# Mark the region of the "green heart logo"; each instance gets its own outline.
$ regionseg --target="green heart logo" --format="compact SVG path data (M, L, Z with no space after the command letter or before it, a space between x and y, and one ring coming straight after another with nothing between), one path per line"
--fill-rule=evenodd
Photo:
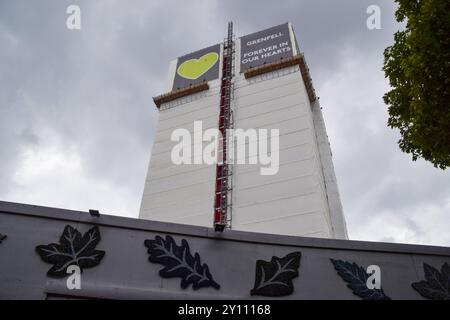
M197 79L204 74L214 66L219 59L219 55L215 52L211 52L204 55L198 59L191 59L184 62L178 67L177 72L181 77L193 80Z

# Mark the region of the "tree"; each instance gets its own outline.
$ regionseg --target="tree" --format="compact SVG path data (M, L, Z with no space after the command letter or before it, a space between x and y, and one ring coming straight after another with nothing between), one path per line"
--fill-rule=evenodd
M388 127L400 129L401 138L398 142L400 149L404 152L411 154L414 161L420 158L430 161L434 166L443 169L450 167L450 2L446 0L395 0L399 6L396 12L396 20L400 22L407 21L405 30L396 32L394 36L395 43L384 50L384 64L383 69L392 89L383 96L384 101L388 106L389 114Z

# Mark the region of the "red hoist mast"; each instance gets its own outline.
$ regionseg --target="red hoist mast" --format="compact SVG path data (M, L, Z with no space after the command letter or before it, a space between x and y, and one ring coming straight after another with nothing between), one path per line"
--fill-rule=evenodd
M233 23L229 21L228 26L228 33L223 45L223 57L222 72L220 94L220 108L218 128L221 133L222 137L219 143L218 152L218 161L216 167L215 200L214 203L214 227L215 231L222 231L229 226L231 219L232 198L231 194L232 186L232 164L228 162L228 151L230 151L228 144L227 129L233 129L233 118L231 106L231 102L233 87L232 83L234 54Z

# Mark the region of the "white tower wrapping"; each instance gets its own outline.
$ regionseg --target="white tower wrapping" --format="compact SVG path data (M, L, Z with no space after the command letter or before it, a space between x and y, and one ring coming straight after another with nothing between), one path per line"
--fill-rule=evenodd
M279 129L279 171L273 175L261 175L260 165L249 164L248 158L257 155L246 152L246 164L232 164L228 205L228 225L230 229L289 235L347 239L347 232L332 162L331 153L320 106L316 97L303 55L299 52L291 24L287 23L234 40L231 106L233 113L232 122L235 129ZM185 128L194 136L194 121L202 121L202 129L219 128L223 92L226 58L223 53L226 42L179 58L171 62L169 70L168 93L154 98L159 110L159 118L140 211L140 218L154 220L212 227L214 222L215 196L217 185L217 165L199 164L174 164L171 158L172 148L179 142L170 140L174 129ZM192 158L199 153L205 144L196 147L191 140Z

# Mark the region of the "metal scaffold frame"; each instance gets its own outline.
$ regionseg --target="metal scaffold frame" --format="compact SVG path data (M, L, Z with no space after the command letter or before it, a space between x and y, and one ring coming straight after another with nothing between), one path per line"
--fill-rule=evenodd
M229 160L230 156L229 153L232 148L228 143L233 143L232 137L228 137L227 129L233 129L233 113L231 105L231 101L233 96L233 85L232 81L234 73L234 46L233 23L229 21L227 37L223 44L223 54L222 73L220 93L220 108L218 128L221 134L221 138L219 142L218 155L218 162L216 166L216 177L214 207L214 227L215 231L223 231L226 227L230 227L232 208L232 164Z

